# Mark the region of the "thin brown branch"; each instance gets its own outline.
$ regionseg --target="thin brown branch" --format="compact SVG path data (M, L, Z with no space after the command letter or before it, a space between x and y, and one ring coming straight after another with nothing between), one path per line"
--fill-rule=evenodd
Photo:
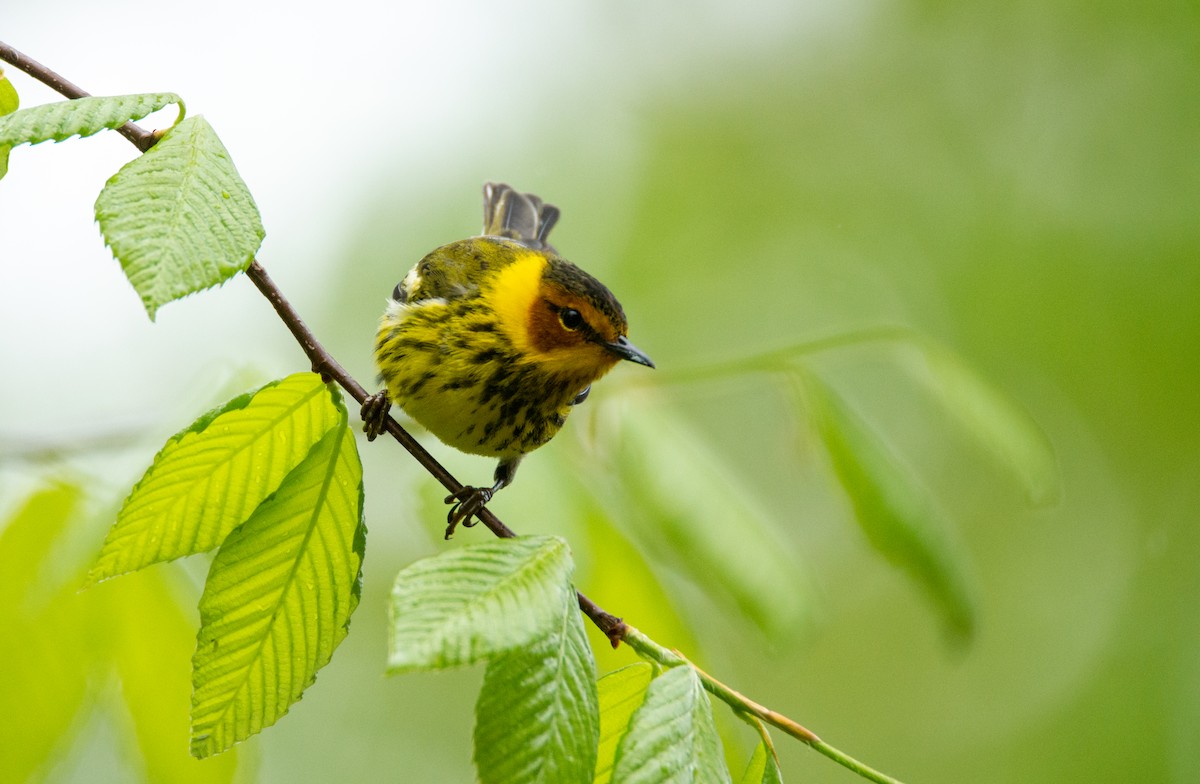
M0 40L0 59L5 61L68 98L75 99L89 97L89 93L47 67L29 57ZM153 133L145 130L133 123L128 123L116 129L140 150L144 152L154 145L157 140Z

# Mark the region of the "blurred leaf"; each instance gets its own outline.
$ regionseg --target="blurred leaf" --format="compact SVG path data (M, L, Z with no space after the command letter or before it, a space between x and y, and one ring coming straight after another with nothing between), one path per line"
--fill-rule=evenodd
M233 752L199 765L188 753L189 728L188 709L191 686L186 669L182 665L194 646L195 634L190 617L183 607L172 579L176 573L160 570L147 570L137 575L109 583L85 594L98 612L90 613L94 634L103 644L120 680L120 691L127 709L147 782L232 782L239 757Z
M680 666L669 669L651 681L643 703L633 714L628 730L618 745L612 784L708 784L731 781L713 719L711 703L697 675L691 667Z
M677 611L678 598L665 589L646 558L602 512L589 510L580 514L586 526L587 551L591 561L587 570L587 593L613 602L628 617L637 619L637 627L656 639L669 640L674 648L693 651L700 649L693 633ZM593 638L609 655L613 655L610 640L597 630ZM624 649L634 658L634 652L625 645Z
M924 352L926 372L919 372L911 363L905 363L926 387L960 423L967 432L1020 480L1031 502L1035 504L1052 504L1061 496L1060 474L1052 446L1037 424L1008 397L992 386L950 351L925 345Z
M58 484L33 493L0 530L0 673L4 673L0 696L0 737L4 738L0 780L19 782L34 780L39 772L46 773L85 702L90 665L84 631L86 618L73 586L61 586L38 607L30 607L28 599L56 539L62 534L77 507L80 492L74 485Z
M388 662L391 673L466 665L517 648L550 633L561 624L562 606L575 602L570 580L574 568L567 544L559 538L530 536L464 546L413 563L398 574L392 591L390 644Z
M612 777L618 745L626 733L633 715L645 700L646 692L653 676L653 668L644 661L619 669L604 676L598 683L600 730L594 784L608 784Z
M95 214L106 242L140 296L151 319L163 304L223 282L249 266L265 235L257 207L218 136L202 117L193 117L176 125L149 151L128 163L108 181L96 202Z
M172 93L158 93L106 97L96 96L69 100L36 106L15 112L0 120L0 145L36 144L47 141L61 142L75 135L86 137L105 129L117 128L130 121L137 120L172 104L181 104L180 120L183 114L181 97ZM0 86L0 107L4 104L3 86Z
M75 484L55 483L31 494L0 530L0 623L20 613L22 600L27 598L36 583L38 575L57 538L65 529L80 500L81 491Z
M658 556L681 568L700 586L720 598L727 596L764 631L777 636L797 629L809 612L809 591L800 557L785 546L769 523L769 516L754 500L752 494L740 486L734 471L692 432L690 427L662 406L629 406L622 415L622 435L617 463L622 488L632 500L631 511L642 519L630 526L630 534L636 536Z
M340 398L313 373L298 373L236 398L204 415L169 440L124 503L89 576L90 584L155 563L215 548L255 510L310 453L318 441L341 421Z
M595 768L599 726L595 664L577 605L569 601L560 608L561 621L551 633L523 647L493 659L488 665L476 710L474 757L481 784L590 782Z
M362 473L352 430L346 424L346 411L339 403L340 422L326 434L272 495L225 541L212 564L200 605L201 624L193 666L192 753L199 758L224 750L275 722L298 700L347 633L350 617L359 600L364 539Z
M741 780L741 784L782 784L782 775L774 755L767 747L765 742L760 742L757 747Z
M947 624L955 633L970 636L974 626L975 607L964 573L964 565L950 546L948 526L927 492L889 453L884 444L851 412L834 391L814 376L805 375L804 388L818 432L829 454L834 473L853 505L858 523L875 549L904 570L924 589L940 610Z

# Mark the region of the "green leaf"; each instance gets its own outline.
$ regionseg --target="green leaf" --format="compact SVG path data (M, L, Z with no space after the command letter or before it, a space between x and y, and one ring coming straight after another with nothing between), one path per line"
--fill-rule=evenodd
M731 781L713 718L711 704L699 678L690 666L678 666L668 670L650 682L644 702L634 713L628 730L618 746L612 782L618 784L712 784Z
M362 518L363 503L361 466L352 430L347 426L345 409L339 406L340 423L328 432L267 501L224 542L212 565L199 607L201 622L193 664L192 754L198 758L217 753L273 724L299 699L346 635L351 613L358 604L365 530Z
M766 746L765 742L760 741L741 780L740 784L782 784L782 776L774 753Z
M970 435L1020 480L1030 501L1035 504L1044 505L1056 502L1061 494L1060 473L1052 446L1038 425L1010 399L988 383L961 360L945 349L926 347L924 353L924 372L914 371L916 376L958 421L966 432Z
M631 499L630 514L643 518L628 531L658 558L676 565L719 598L733 598L738 609L765 631L780 636L796 629L806 618L811 605L803 560L786 545L769 522L770 515L738 481L736 473L681 419L662 406L630 406L622 415L622 435L614 472L621 477L621 488Z
M145 154L131 161L109 180L96 202L95 213L103 235L153 320L158 306L223 282L249 266L265 234L255 203L217 135L201 116L181 121Z
M611 781L618 745L627 732L632 716L644 701L653 673L652 667L643 661L619 669L608 674L598 681L598 690L600 721L600 731L594 784L607 784Z
M551 634L489 661L476 710L474 754L480 784L503 784L524 783L549 784L590 783L595 769L599 726L595 664L576 602L566 601L560 609L561 621Z
M561 621L561 607L573 598L570 580L574 568L566 542L556 537L530 537L473 544L420 560L400 572L393 587L390 608L391 625L388 663L390 672L445 668L467 664L526 645L552 631Z
M87 137L102 130L117 128L130 121L137 120L173 104L180 104L180 120L183 115L182 99L174 93L157 93L106 97L98 96L75 99L36 106L12 113L0 120L0 145L38 144L47 141L61 142L73 136ZM0 94L0 105L5 101Z
M841 400L834 391L814 376L806 375L804 386L818 432L829 454L834 473L853 505L858 523L874 548L903 570L922 587L940 610L950 630L968 637L974 627L975 609L961 557L951 545L949 524L937 508L929 494L889 452L885 446Z
M8 115L16 111L19 107L19 97L17 92L11 82L4 74L3 69L0 69L0 116Z
M311 452L315 444L341 421L340 398L314 373L298 373L236 398L200 418L168 441L126 500L89 576L89 584L158 562L213 549L251 514Z
M11 82L2 74L4 70L0 69L0 116L11 114L19 108L19 97ZM12 145L0 144L0 180L6 175L8 170L8 160Z

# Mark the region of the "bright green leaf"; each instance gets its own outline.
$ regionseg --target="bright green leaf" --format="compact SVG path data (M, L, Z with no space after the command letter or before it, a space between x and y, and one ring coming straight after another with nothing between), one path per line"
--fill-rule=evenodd
M809 588L802 559L789 549L769 523L770 516L755 500L752 493L739 484L736 473L684 422L662 406L631 406L623 413L621 445L615 464L624 490L632 500L630 513L644 518L628 530L659 558L672 562L719 598L732 597L738 608L766 632L783 635L801 625L809 609Z
M721 743L714 724L711 703L695 671L689 666L678 666L668 670L651 681L643 703L634 713L627 732L618 746L612 784L714 784L732 782L725 764Z
M742 778L740 784L782 784L782 776L774 753L766 746L765 742L760 742L756 748L754 753Z
M818 432L829 454L834 473L853 505L858 523L874 548L903 570L923 588L941 611L949 627L958 634L969 635L974 626L975 607L965 574L963 561L950 542L950 527L928 493L889 452L884 444L850 411L833 390L813 376L805 376L805 388Z
M172 93L159 93L106 97L98 96L75 99L36 106L12 113L0 120L0 145L36 144L47 141L60 142L77 135L85 138L102 130L117 128L130 121L139 119L173 104L181 104L180 117L183 113L181 97ZM5 99L0 94L0 105Z
M400 572L393 587L390 609L391 622L389 668L392 672L445 668L467 664L523 646L551 632L561 621L562 606L574 599L570 581L574 566L566 543L559 538L531 536L469 545L418 561Z
M361 464L344 409L339 406L342 421L327 433L268 500L224 542L212 565L200 604L201 623L193 665L192 753L199 758L220 752L277 721L300 698L346 634L350 616L358 602L365 531L362 518Z
M170 439L126 500L90 574L90 583L160 562L213 549L250 516L327 433L338 425L340 399L313 373L298 373L236 398L210 412Z
M96 202L95 213L103 235L153 320L158 306L223 282L249 266L265 234L257 207L216 133L201 116L181 121L145 154L131 161L109 180Z
M19 97L15 88L4 74L3 69L0 69L0 116L8 115L16 111L19 107Z
M11 114L19 108L19 97L15 89L9 80L3 76L3 72L0 68L0 116ZM12 145L0 144L0 180L6 175L8 170L8 160Z
M989 384L955 355L945 349L925 348L924 372L916 371L914 365L907 365L970 435L1020 480L1031 502L1037 504L1049 504L1057 501L1061 494L1060 475L1053 449L1045 435L1032 419L1017 407L1013 401Z
M642 705L653 674L652 666L643 662L639 662L622 668L608 674L598 681L598 690L600 721L600 731L594 784L607 784L611 781L618 745L626 733L633 714Z
M562 784L591 782L595 767L599 726L595 664L576 602L566 601L560 611L561 621L551 634L489 661L476 710L474 756L480 784Z

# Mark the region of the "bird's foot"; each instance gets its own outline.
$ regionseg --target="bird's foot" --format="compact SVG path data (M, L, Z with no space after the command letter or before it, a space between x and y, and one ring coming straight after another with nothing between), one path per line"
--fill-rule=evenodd
M360 414L363 423L363 430L366 434L368 441L372 441L384 431L389 414L391 402L385 389L366 398L362 406Z
M491 499L494 493L494 488L467 486L445 497L445 503L453 505L447 514L447 526L444 539L450 539L458 525L468 528L476 525L479 519L472 520L484 507Z

